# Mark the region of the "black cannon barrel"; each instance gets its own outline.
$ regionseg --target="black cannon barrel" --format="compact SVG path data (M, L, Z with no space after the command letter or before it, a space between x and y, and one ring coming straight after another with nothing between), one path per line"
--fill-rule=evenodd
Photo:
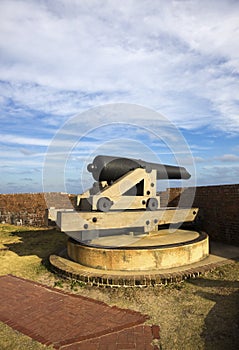
M144 168L149 172L153 169L157 170L157 179L189 179L191 175L188 172L184 167L152 163L141 160L120 157L108 156L99 155L94 158L93 163L89 164L87 168L90 173L91 171L93 178L97 181L106 181L109 183L116 180L130 171L139 168Z

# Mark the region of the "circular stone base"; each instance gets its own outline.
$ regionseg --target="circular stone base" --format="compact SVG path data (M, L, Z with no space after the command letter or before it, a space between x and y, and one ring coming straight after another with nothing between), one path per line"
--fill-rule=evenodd
M170 282L176 282L199 275L215 266L211 262L209 254L209 246L207 234L194 231L177 230L172 233L168 230L161 230L148 235L135 236L127 235L103 237L91 241L91 245L81 243L69 238L67 248L57 255L51 255L49 258L51 269L58 274L67 278L72 278L87 284L99 286L122 287L140 287L160 285ZM118 246L112 246L113 243Z
M168 230L161 230L149 235L134 236L128 235L113 236L103 237L92 240L90 245L76 241L71 238L68 240L67 249L68 256L74 261L84 266L105 272L109 270L123 272L133 271L138 272L155 271L188 265L199 261L205 258L209 255L209 249L208 236L204 233L200 233L195 231L181 230L175 230L173 233Z

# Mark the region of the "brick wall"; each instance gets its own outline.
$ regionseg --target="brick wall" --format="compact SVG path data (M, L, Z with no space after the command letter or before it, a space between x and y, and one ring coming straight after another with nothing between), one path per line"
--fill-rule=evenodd
M239 205L239 184L233 185L209 186L196 187L195 196L193 202L193 206L199 208L198 221L199 227L203 230L207 232L212 239L227 242L235 245L239 245L239 217L238 213ZM171 188L166 191L161 193L161 206L183 206L193 194L195 188ZM178 201L181 197L181 202Z
M71 205L75 203L75 196L66 194L58 193L27 193L25 194L0 194L0 222L3 222L13 224L17 224L37 226L43 226L47 225L46 214L46 209L50 207L63 208L71 208Z

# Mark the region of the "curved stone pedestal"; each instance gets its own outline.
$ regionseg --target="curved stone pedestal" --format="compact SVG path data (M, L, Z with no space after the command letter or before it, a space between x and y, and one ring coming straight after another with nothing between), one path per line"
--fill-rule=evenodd
M209 252L208 236L204 233L200 233L195 231L181 230L177 230L171 233L169 230L161 230L156 233L149 235L143 235L139 237L135 236L126 235L102 237L97 239L92 240L90 245L78 242L72 239L68 239L67 249L68 255L72 260L85 266L102 270L127 271L144 271L165 269L187 265L201 260L208 256Z
M159 285L169 282L175 282L197 275L199 267L202 268L209 255L209 244L207 234L194 231L178 230L172 233L167 230L161 230L151 235L133 236L127 235L103 237L94 240L89 244L81 243L69 238L66 250L57 255L51 255L49 260L52 268L57 273L67 277L73 278L92 285L103 286L136 286Z

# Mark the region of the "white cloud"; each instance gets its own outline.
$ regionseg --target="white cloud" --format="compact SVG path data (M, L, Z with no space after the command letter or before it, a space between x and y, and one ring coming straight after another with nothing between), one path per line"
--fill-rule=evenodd
M0 2L1 16L0 47L2 52L1 59L0 78L12 84L1 94L26 107L47 113L62 115L71 115L93 106L116 102L131 102L149 106L165 114L180 126L187 128L199 127L207 124L228 131L239 131L238 105L239 41L239 3L234 1L150 1L73 1L69 2L61 1L19 1L9 0Z
M50 140L45 139L35 138L29 137L17 136L13 134L2 134L1 136L0 134L1 142L3 142L8 144L21 145L25 145L42 146L48 146L50 142Z
M223 162L238 162L239 164L239 156L232 154L226 154L222 155L223 156L217 158L217 160L219 160Z
M234 184L238 183L239 173L239 166L235 165L234 166L228 165L210 165L203 167L201 172L198 175L198 182L203 185L204 184L208 185L223 184Z

